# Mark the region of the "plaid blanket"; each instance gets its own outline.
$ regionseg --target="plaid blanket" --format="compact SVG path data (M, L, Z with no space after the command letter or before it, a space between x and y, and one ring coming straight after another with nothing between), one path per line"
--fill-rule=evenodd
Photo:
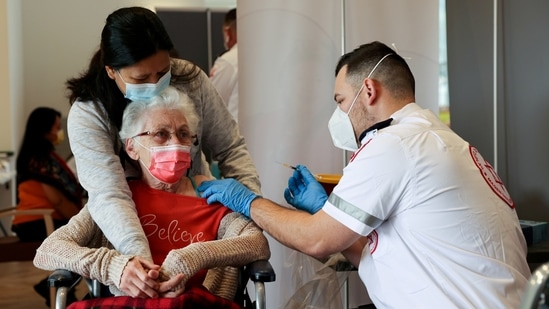
M153 299L135 298L126 296L98 298L79 301L71 304L67 309L80 309L99 308L122 309L128 309L132 308L139 309L162 309L185 308L215 308L242 309L242 307L231 301L217 296L211 293L202 287L193 287L188 290L177 298L159 298Z

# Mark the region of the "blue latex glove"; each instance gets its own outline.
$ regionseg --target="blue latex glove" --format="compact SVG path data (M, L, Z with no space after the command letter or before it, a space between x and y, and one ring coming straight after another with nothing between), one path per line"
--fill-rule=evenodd
M285 189L284 196L287 202L296 208L306 211L313 214L320 210L325 203L328 197L325 190L322 186L304 165L297 165L292 176L288 179L288 188Z
M210 204L218 202L224 205L234 211L242 214L249 218L250 218L250 207L251 203L255 198L260 197L251 191L235 179L229 178L228 179L216 180L202 182L198 188L202 197L207 199L207 203Z

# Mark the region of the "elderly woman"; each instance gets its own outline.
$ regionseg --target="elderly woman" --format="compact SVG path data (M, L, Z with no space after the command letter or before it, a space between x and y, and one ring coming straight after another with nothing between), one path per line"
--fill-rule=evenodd
M127 295L140 298L177 297L190 287L203 286L213 293L227 299L232 299L237 287L237 268L253 261L270 257L268 243L262 232L253 222L221 205L208 205L205 199L201 198L196 188L207 176L185 177L191 165L190 146L195 141L198 119L189 98L170 87L150 101L134 101L125 109L120 134L127 154L142 171L140 178L128 181L142 227L148 239L154 262L150 262L141 257L124 255L114 250L90 215L87 206L65 226L57 230L46 239L37 251L34 261L36 267L48 270L62 268L70 270L88 278L96 279L109 286L114 295Z

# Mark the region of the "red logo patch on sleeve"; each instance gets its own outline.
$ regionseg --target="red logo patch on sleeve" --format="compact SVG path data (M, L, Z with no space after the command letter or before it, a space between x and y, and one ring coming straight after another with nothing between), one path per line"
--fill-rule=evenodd
M370 249L370 253L372 254L376 251L378 243L378 233L374 230L367 236L368 242L368 244Z
M509 207L514 208L515 206L513 201L509 193L505 187L503 183L493 168L481 155L479 151L473 146L469 146L471 156L476 165L484 179L489 186L495 194L503 200Z

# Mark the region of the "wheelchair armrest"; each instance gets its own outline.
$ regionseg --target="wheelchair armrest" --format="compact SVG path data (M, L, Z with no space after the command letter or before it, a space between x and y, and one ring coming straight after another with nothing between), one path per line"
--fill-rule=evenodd
M71 289L79 283L81 279L81 276L77 274L67 270L62 269L58 269L48 276L48 283L49 287L53 287L57 288L62 287L67 287Z
M246 271L250 279L254 282L275 282L276 276L271 264L268 260L259 260L251 263L246 266Z

